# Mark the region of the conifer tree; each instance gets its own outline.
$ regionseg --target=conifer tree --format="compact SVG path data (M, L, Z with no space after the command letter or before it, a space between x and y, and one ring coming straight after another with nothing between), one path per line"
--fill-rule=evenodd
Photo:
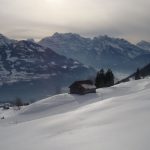
M97 74L95 82L96 87L99 88L106 86L105 85L105 74L103 69L101 69Z
M135 80L137 80L141 79L140 72L139 68L137 68L137 70L135 74Z
M105 75L105 86L108 87L114 85L114 76L111 70L112 69L108 69Z
M112 69L108 69L106 73L105 73L103 69L101 69L97 74L95 81L95 84L97 88L108 87L114 85L114 76L112 71L110 70Z
M96 79L95 80L95 84L96 88L100 88L100 72L97 72Z

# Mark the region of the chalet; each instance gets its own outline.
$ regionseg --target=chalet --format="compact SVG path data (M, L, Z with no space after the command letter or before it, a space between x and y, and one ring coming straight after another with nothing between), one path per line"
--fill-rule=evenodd
M84 80L82 81L76 81L71 85L70 85L69 89L70 87L70 94L78 94L83 95L89 93L96 93L96 87L91 80Z

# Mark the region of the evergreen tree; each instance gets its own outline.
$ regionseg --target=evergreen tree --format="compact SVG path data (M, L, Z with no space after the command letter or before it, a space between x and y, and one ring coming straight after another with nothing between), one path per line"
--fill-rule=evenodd
M135 80L137 80L141 79L140 72L139 68L137 68L137 70L135 74Z
M95 82L96 87L99 88L106 86L105 85L105 74L103 69L101 69L97 74Z
M101 69L97 74L95 81L95 84L97 88L108 87L114 85L114 76L112 71L110 70L112 69L108 69L106 73L105 73L103 69Z
M97 72L96 79L95 80L95 84L96 88L100 88L100 72Z
M100 87L104 87L105 85L105 73L103 69L101 69L100 72Z
M110 70L112 69L108 69L105 75L105 86L108 87L114 85L114 76L112 71Z

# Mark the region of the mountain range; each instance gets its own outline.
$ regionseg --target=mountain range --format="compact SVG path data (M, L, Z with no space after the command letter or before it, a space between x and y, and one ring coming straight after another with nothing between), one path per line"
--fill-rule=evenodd
M26 40L19 41L11 40L4 36L0 34L0 85L1 83L0 89L1 93L0 98L2 101L4 96L6 100L10 97L16 97L18 96L27 98L29 95L33 95L33 99L38 98L42 98L42 96L57 92L60 92L61 88L65 87L69 84L75 80L83 79L95 74L95 70L83 64L76 60L70 59L56 53L49 48L45 48L36 43L29 40L25 41ZM37 84L41 85L37 90ZM21 95L24 94L24 96ZM45 91L46 88L46 93ZM8 93L9 90L9 95Z
M143 49L149 51L150 51L150 42L148 42L143 40L139 42L138 41L137 46L138 46Z
M119 72L131 73L135 68L144 66L146 64L150 62L150 51L147 50L137 45L135 45L123 39L108 37L110 36L100 36L92 38L86 38L81 36L77 34L69 33L55 33L55 34L49 37L43 38L40 42L39 40L39 44L45 47L48 47L52 49L56 52L69 58L75 59L83 63L84 64L91 66L98 69L103 67L104 68L111 68L116 71Z
M60 93L62 89L66 91L66 87L68 87L72 82L76 80L80 80L94 77L97 69L104 68L110 68L114 71L124 73L130 73L138 67L141 67L150 62L150 51L140 44L135 45L123 39L108 37L110 36L102 36L91 38L86 38L81 36L77 34L69 33L56 33L49 37L44 38L40 41L36 42L32 39L19 41L8 38L0 33L0 97L0 101L9 100L16 97L20 97L26 99L35 100L43 98L53 94Z

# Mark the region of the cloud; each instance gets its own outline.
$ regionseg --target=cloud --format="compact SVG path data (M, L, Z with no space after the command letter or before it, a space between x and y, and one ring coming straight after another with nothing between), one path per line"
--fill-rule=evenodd
M146 0L83 0L76 0L78 1L70 0L0 0L0 20L2 20L0 23L0 32L1 32L14 38L29 38L27 37L40 38L50 35L57 31L58 32L76 32L86 36L93 36L103 34L107 34L113 36L126 38L132 41L137 41L141 39L150 40L150 29L149 25L150 21L149 13L150 1Z

